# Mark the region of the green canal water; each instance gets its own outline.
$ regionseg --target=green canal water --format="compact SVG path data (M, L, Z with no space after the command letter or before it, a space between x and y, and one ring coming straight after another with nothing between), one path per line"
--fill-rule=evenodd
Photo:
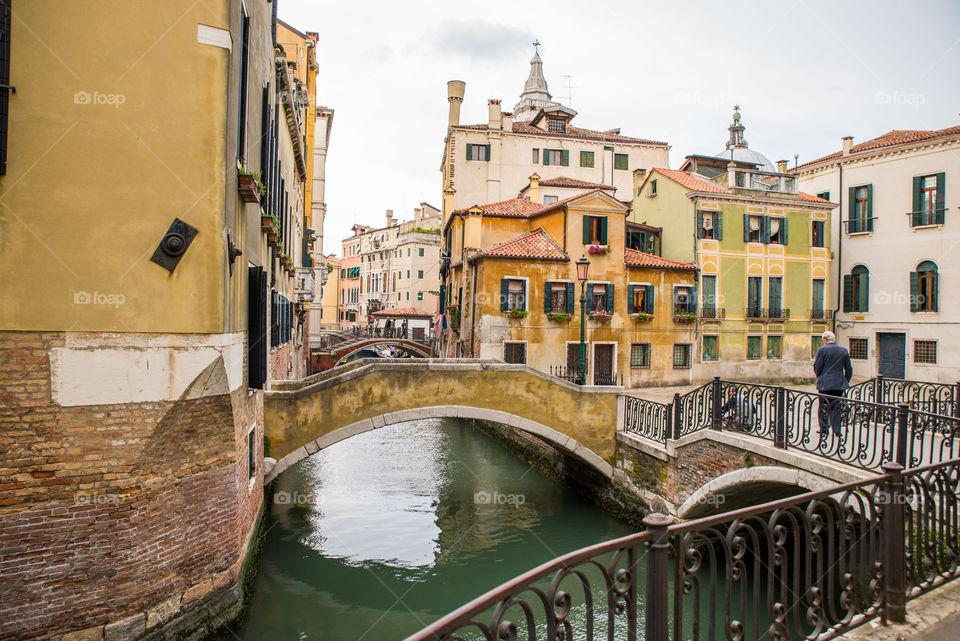
M633 530L586 499L549 480L464 421L431 418L364 433L323 450L283 473L274 484L274 500L255 586L246 617L234 636L244 641L388 641L402 639L464 603L524 571L564 553L629 533Z

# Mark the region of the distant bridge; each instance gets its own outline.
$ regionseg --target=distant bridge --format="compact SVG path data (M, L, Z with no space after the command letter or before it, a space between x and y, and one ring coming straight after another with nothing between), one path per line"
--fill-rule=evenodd
M337 333L327 333L330 337L346 339L338 342L330 342L324 347L311 350L312 364L314 371L324 371L346 362L353 358L362 356L364 351L372 351L378 347L394 347L406 352L416 358L428 358L432 356L432 347L427 343L409 338L375 336L354 338Z

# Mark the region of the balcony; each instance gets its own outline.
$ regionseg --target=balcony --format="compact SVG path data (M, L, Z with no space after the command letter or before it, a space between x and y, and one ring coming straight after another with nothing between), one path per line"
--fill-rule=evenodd
M811 309L809 312L809 319L814 322L824 322L832 320L833 316L833 310L815 309Z
M745 317L749 320L774 321L780 321L789 320L790 316L790 309L785 309L778 307L763 308L761 307L747 307L745 311Z
M700 314L701 320L720 320L725 319L725 308L707 307L703 307Z
M867 218L855 218L842 221L846 232L849 235L870 233L874 231L874 221L878 218L874 217Z

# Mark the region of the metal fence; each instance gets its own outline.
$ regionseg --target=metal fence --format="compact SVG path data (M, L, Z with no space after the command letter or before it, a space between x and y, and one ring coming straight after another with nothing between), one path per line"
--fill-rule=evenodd
M960 474L960 458L904 472L900 464L887 463L881 476L672 526L670 518L656 513L645 518L645 531L566 554L497 587L406 639L412 641L535 639L618 639L656 641L695 639L829 639L874 618L903 623L909 600L958 576L958 478Z
M929 413L960 418L960 383L948 384L875 377L854 385L847 390L846 397L891 405L906 403L910 408Z

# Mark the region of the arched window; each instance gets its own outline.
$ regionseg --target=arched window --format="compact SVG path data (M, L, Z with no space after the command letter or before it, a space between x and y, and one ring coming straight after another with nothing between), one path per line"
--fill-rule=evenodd
M869 311L869 271L864 265L858 265L852 269L851 274L843 276L843 312L865 312Z
M918 265L916 271L910 274L911 302L911 312L938 312L938 269L936 264L931 261L924 261Z

